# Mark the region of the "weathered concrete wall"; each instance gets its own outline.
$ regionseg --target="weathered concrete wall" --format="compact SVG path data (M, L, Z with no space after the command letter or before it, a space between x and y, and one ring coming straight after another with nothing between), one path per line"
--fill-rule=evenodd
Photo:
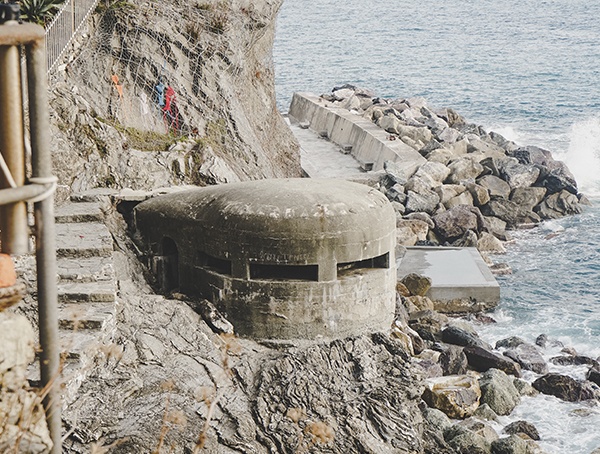
M427 161L418 152L401 141L390 141L386 132L365 118L353 114L346 109L332 106L326 101L309 93L295 93L290 106L289 115L300 122L309 122L310 128L319 133L326 131L329 139L338 144L352 144L352 154L360 163L373 163L373 170L382 170L385 161L397 162L410 175L421 165Z
M165 261L177 260L177 270L172 270L170 275L178 275L177 285L185 292L201 294L224 308L239 334L259 338L335 338L388 329L393 317L395 302L395 217L393 209L381 193L364 185L337 180L281 179L222 185L187 191L155 198L138 205L135 210L136 227L149 254Z

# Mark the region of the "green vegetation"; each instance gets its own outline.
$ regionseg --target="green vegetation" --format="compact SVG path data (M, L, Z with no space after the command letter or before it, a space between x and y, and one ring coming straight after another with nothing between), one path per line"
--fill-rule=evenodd
M108 11L123 10L129 11L135 9L135 5L131 3L127 0L104 0L100 1L96 7L96 13L100 14L104 13Z
M51 20L57 11L64 2L64 0L21 0L19 3L21 7L21 18L25 21L36 23L43 26Z

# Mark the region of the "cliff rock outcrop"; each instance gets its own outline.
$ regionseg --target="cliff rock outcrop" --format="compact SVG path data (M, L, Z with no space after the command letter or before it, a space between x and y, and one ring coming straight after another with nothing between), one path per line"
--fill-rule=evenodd
M298 146L276 109L271 54L276 15L281 4L281 0L219 2L215 0L200 2L169 1L165 2L129 0L123 1L102 1L90 27L90 36L52 77L51 92L53 152L56 171L64 188L80 191L95 187L130 187L141 189L190 183L199 185L251 179L296 176L300 174Z

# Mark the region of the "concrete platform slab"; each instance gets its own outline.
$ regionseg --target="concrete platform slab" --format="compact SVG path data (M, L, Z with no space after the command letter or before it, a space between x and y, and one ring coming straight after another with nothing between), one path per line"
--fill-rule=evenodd
M397 261L397 273L399 280L410 273L416 273L432 278L432 286L427 295L434 301L449 302L455 300L470 300L474 302L477 308L490 308L496 306L500 299L500 287L476 248L428 247L408 247L403 255L399 254Z

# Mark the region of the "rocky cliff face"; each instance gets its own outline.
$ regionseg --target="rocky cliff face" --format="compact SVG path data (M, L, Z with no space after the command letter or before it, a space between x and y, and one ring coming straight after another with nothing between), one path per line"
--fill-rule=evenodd
M276 15L282 0L247 1L153 2L107 0L102 2L90 28L90 38L80 43L73 57L52 76L51 98L55 168L62 184L76 191L96 187L128 187L143 189L176 184L204 184L273 177L299 176L300 172L298 146L275 107L271 51Z

